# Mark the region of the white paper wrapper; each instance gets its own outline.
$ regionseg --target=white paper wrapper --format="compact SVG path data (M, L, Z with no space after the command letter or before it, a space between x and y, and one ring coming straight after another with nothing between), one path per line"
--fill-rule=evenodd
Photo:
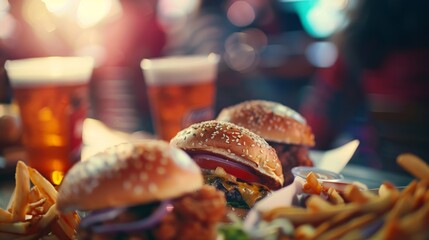
M251 231L254 227L258 219L258 213L261 212L267 211L274 208L287 206L291 206L296 195L302 192L302 186L305 179L295 178L295 181L290 185L274 192L269 196L258 202L251 210L248 214L244 222L244 229L247 231ZM359 144L359 140L354 140L338 148L323 152L321 151L310 151L310 156L314 163L315 167L316 167L338 173L346 166L355 152Z
M142 132L128 133L116 130L110 128L100 121L91 118L87 118L84 122L83 127L83 142L84 146L82 150L81 157L82 161L95 154L106 149L106 148L126 142L138 141L142 139L152 139L155 137L147 132Z

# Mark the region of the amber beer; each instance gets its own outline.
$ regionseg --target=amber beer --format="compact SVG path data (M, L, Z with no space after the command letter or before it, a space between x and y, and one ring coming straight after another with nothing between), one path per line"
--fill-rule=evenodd
M54 184L59 185L63 177L73 164L80 160L80 156L82 144L82 128L83 122L87 115L88 103L88 83L92 70L92 59L88 58L69 57L55 58L42 58L8 61L5 66L13 88L13 97L19 108L28 164L36 169Z
M179 56L157 59L143 60L141 65L143 70L146 82L153 123L155 131L159 138L169 141L173 137L182 129L187 127L193 123L213 119L214 115L214 106L216 90L215 85L215 81L217 70L218 55L211 54L208 56Z

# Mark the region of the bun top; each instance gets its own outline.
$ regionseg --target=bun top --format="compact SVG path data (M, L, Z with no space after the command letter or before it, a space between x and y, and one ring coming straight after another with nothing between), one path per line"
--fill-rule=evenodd
M84 161L76 163L66 175L60 186L57 202L57 207L59 211L84 210L92 210L140 204L172 198L197 190L203 185L203 179L199 166L182 150L171 146L166 142L158 140L144 140L136 143L125 143L117 145L95 155Z
M294 110L279 103L262 100L250 100L223 109L218 116L216 120L231 122L249 129L268 141L291 144L310 146L314 146L315 144L314 136L310 127L308 126L304 117Z
M231 123L212 120L194 124L180 131L175 137L171 139L170 144L183 149L188 152L207 153L212 153L227 158L227 159L247 166L255 170L260 176L263 182L260 183L272 189L277 189L281 187L284 181L281 164L275 151L264 139L247 129Z

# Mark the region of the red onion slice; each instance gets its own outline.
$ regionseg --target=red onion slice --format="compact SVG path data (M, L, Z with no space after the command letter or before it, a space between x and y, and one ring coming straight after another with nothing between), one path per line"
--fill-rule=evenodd
M203 169L216 169L216 167L222 167L227 173L232 175L240 179L249 183L256 182L261 182L261 178L256 172L256 170L251 167L245 165L240 163L234 162L233 161L216 156L207 154L197 153L199 154L192 154L191 156L196 163Z
M110 220L116 217L126 210L126 208L112 208L108 209L105 209L91 212L90 214L82 219L81 224L82 227L85 228L93 224L108 220Z
M167 201L162 201L159 207L147 218L136 221L124 223L112 224L108 224L96 226L91 227L92 230L97 233L103 233L126 232L131 232L141 230L145 230L159 223L162 218L167 214L173 210L172 206L171 201L165 200Z

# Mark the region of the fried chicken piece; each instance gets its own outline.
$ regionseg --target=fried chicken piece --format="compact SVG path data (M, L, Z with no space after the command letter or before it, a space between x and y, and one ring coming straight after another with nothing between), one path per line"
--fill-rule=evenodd
M173 211L166 215L155 228L131 233L123 232L119 233L99 234L93 232L89 229L80 229L79 239L102 239L123 240L127 239L140 240L150 240L154 239L165 240L208 240L216 238L216 231L217 223L224 219L226 212L226 202L224 193L211 186L205 185L199 190L195 192L187 194L172 201ZM156 204L151 204L147 206L140 206L129 208L130 210L125 212L115 220L135 218L140 214L131 210L143 212L153 211L158 205ZM105 221L105 224L111 224L116 221Z
M216 239L216 224L223 219L226 213L226 201L223 193L215 189L214 187L206 185L196 192L188 194L174 201L174 210L169 218L164 218L157 229L154 230L154 234L157 239ZM173 238L169 237L174 236Z

